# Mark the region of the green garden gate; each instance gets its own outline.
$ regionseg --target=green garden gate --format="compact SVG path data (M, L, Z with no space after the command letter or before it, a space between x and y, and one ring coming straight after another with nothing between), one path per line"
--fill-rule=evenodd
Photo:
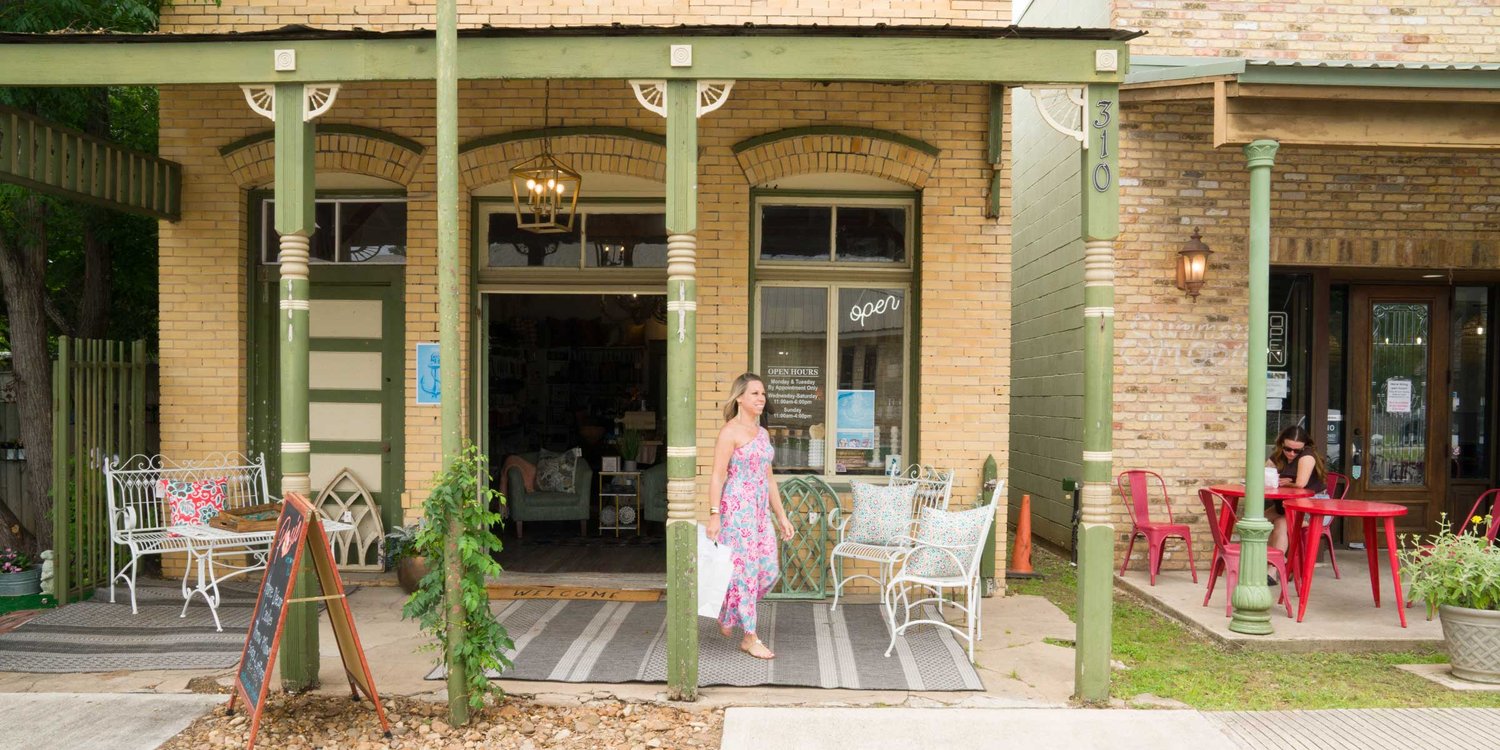
M85 595L89 589L109 585L110 555L118 554L110 542L104 474L104 461L146 452L146 402L148 366L145 341L124 342L60 337L53 372L54 417L53 472L54 593L62 603Z

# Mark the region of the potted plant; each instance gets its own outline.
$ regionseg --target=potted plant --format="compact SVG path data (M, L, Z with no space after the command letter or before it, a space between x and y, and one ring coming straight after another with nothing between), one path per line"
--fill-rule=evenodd
M10 597L31 595L40 593L41 568L31 556L25 552L9 547L0 549L0 596Z
M635 471L637 467L637 460L642 440L639 431L628 429L621 432L617 443L624 465L624 471Z
M422 578L430 569L426 559L417 553L415 542L420 529L419 525L395 526L385 535L386 545L387 569L395 568L401 588L408 594L414 592Z
M1500 651L1492 646L1500 641L1500 548L1495 548L1484 535L1485 527L1494 521L1493 516L1475 516L1463 533L1454 533L1446 520L1441 522L1439 532L1430 544L1408 547L1401 552L1412 599L1420 599L1427 604L1429 619L1435 611L1440 619L1449 653L1453 676L1460 679L1488 683L1500 683Z

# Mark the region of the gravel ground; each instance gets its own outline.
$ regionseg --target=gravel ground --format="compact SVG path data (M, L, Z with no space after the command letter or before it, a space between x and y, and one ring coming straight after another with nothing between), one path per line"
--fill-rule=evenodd
M544 748L627 748L637 750L660 748L719 748L723 721L723 710L690 711L659 704L598 700L571 706L542 705L520 696L510 696L500 705L484 709L464 728L451 728L446 722L446 705L403 697L383 699L394 737L387 741L369 701L353 702L346 696L279 694L268 698L255 746L266 749L423 750L464 750L470 748L537 750ZM239 710L231 718L222 706L196 721L161 749L245 748L250 718Z

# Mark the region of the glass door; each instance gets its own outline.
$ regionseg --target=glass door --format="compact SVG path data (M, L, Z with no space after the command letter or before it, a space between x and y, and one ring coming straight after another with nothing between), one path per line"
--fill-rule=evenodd
M1349 420L1351 453L1346 463L1352 482L1349 498L1398 503L1408 507L1408 514L1396 522L1401 533L1431 531L1445 504L1448 467L1446 452L1448 412L1446 372L1448 357L1448 288L1412 288L1368 286L1351 288L1349 339L1351 353L1349 386ZM1346 524L1345 533L1351 538L1363 537L1358 519Z

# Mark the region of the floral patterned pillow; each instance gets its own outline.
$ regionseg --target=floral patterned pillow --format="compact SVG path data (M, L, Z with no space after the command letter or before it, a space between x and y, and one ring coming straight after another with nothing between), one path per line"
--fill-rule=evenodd
M575 448L558 454L545 449L540 451L536 471L536 486L539 491L548 492L574 492L576 463L581 453L580 449Z
M169 515L169 525L203 525L223 510L227 489L228 478L221 477L205 480L191 481L159 479L158 492L164 499Z
M853 511L844 536L847 541L880 545L890 545L897 536L909 534L912 515L912 502L917 485L909 484L892 486L851 482L853 493Z
M993 505L982 505L965 511L949 511L932 508L923 508L919 517L917 539L919 545L924 543L953 547L958 561L968 562L981 535L987 531L986 520L994 517L996 510ZM919 547L908 558L905 569L909 574L927 577L949 577L962 575L964 571L955 559L943 550Z

